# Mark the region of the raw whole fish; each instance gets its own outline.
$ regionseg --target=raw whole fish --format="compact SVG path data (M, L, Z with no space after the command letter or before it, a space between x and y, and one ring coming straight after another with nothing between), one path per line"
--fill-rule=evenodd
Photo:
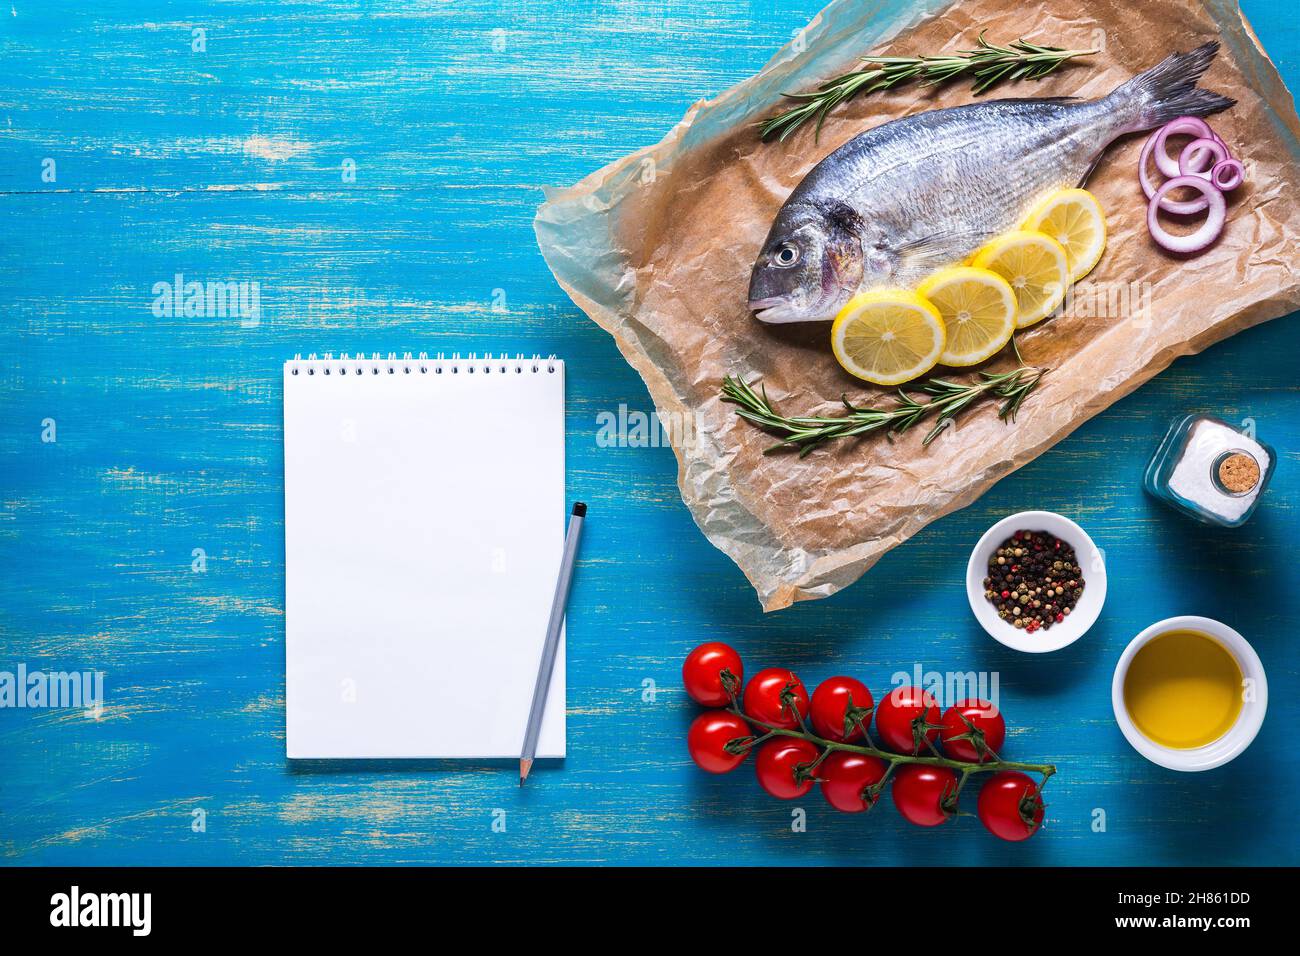
M937 269L958 263L994 236L1016 227L1037 199L1057 189L1083 184L1109 144L1125 134L1151 129L1182 115L1205 116L1230 107L1235 101L1195 85L1218 51L1218 42L1209 42L1189 53L1175 53L1097 101L1071 98L1004 99L928 111L885 123L857 136L818 163L789 196L776 218L752 271L748 305L763 322L782 323L832 319L855 292L881 286L912 288Z

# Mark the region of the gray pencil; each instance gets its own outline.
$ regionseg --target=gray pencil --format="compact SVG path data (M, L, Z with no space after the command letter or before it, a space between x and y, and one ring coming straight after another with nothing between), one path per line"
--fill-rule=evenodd
M520 760L520 786L526 780L534 761L544 712L565 614L568 596L572 579L581 529L586 512L586 505L579 501L573 507L565 538L563 552L542 654Z

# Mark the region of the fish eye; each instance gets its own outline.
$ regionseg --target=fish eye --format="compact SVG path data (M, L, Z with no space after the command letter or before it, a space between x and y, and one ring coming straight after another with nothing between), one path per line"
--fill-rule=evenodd
M799 259L799 249L794 243L786 242L779 246L774 254L773 259L774 264L783 268L788 268L796 264Z

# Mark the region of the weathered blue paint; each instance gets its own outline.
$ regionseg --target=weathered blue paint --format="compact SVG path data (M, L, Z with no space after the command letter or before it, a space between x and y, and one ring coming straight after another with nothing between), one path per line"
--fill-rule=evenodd
M1298 441L1294 316L1257 328L1177 365L966 509L930 527L837 597L764 617L738 570L698 534L679 498L669 450L597 447L597 412L649 408L642 382L550 280L529 227L542 184L565 184L661 134L693 99L720 91L751 72L817 8L817 0L646 4L458 2L409 11L400 3L23 4L0 14L0 195L6 221L0 257L0 668L104 669L108 708L98 722L75 713L0 710L0 863L448 863L1300 863L1296 823L1281 794L1300 786L1290 734L1295 724ZM361 349L553 351L570 359L569 487L592 508L570 615L570 759L519 789L509 768L393 765L286 767L283 736L283 595L279 364L292 352ZM998 670L1016 758L1055 758L1048 831L1025 846L999 844L968 819L940 832L912 830L887 806L869 819L837 816L810 794L807 833L791 833L791 806L765 798L746 769L722 779L692 769L682 743L693 709L678 687L678 664L691 645L713 637L733 642L753 665L789 663L809 682L846 671L881 689L897 669ZM1210 774L1180 776L1144 763L1126 745L1110 717L1109 672L1127 639L1155 619L1186 612L1224 618L1252 639L1269 672L1273 702L1261 737L1242 759ZM1108 552L1111 593L1102 621L1079 645L1046 660L1015 656L989 641L967 612L960 576L971 544L995 518L1031 506L1075 516ZM1245 530L1197 527L1142 496L1139 477L1171 417L1193 409L1252 419L1282 457L1266 502ZM191 278L260 281L261 322L152 315L153 285L180 272ZM1247 0L1247 12L1287 80L1300 89L1300 45L1283 0ZM206 550L206 572L191 572L193 548ZM40 441L45 418L56 420L57 442ZM193 28L206 29L206 51L192 52ZM507 811L505 833L492 832L493 809ZM1107 813L1106 833L1092 832L1094 809ZM206 832L192 832L193 810L206 811ZM42 181L43 159L55 160L56 181Z

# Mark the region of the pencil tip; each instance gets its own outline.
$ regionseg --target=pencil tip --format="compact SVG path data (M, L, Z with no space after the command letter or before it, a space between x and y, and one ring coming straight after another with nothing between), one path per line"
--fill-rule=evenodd
M520 759L520 778L519 783L522 788L524 782L527 778L532 766L533 762L531 759Z

